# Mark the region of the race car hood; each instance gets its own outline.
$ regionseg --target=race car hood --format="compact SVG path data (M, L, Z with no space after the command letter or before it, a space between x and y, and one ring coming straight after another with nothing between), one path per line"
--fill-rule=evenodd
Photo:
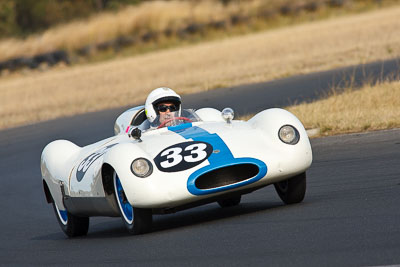
M267 165L268 157L265 156L269 146L269 151L273 152L272 148L261 132L254 129L247 122L236 122L231 124L223 123L190 123L149 132L142 135L143 142L138 143L142 150L146 152L154 163L158 171L166 173L181 172L188 170L190 174L187 181L187 188L190 193L194 195L202 195L219 192L253 183L264 177L267 173L268 169ZM223 179L218 183L216 176L226 176L227 169L229 172L242 173L234 178L239 180L225 185L226 181ZM216 184L208 185L209 181L205 178L204 181L196 180L200 177L204 177L207 173ZM233 166L241 166L237 169Z
M252 135L254 135L254 130L245 123L239 122L230 125L217 122L218 123L188 123L177 126L163 128L156 131L148 131L142 135L142 142L138 143L138 146L149 154L149 156L156 156L161 151L180 142L196 141L207 143L211 145L215 154L219 154L217 158L221 158L232 153L231 146L240 143L242 144L247 142ZM241 151L236 151L236 153L243 153L246 148L242 147Z

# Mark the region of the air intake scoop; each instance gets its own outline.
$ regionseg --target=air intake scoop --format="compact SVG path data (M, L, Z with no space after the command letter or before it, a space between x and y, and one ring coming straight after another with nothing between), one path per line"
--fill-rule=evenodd
M187 184L188 191L195 195L202 195L225 191L243 186L256 182L265 176L267 172L267 167L265 163L255 158L234 158L228 163L220 165L215 164L211 164L196 171L189 177Z
M252 178L256 176L259 172L259 167L254 164L238 164L236 165L228 166L216 169L201 175L196 179L195 184L196 188L202 190L215 188L222 187L230 185L244 181Z

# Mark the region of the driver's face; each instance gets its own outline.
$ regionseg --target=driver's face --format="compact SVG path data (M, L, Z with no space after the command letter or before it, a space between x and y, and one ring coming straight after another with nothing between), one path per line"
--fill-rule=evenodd
M167 120L174 118L174 112L171 112L172 107L176 107L175 106L173 103L167 102L166 103L162 103L158 105L159 112L160 116L160 123L162 123ZM170 126L168 122L165 126ZM168 108L169 107L171 108Z

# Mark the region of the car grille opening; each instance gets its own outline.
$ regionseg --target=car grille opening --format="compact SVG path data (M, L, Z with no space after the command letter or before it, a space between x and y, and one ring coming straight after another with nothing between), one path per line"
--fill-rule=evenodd
M202 190L220 187L228 185L237 183L251 178L255 176L259 173L259 169L257 165L251 164L240 164L219 168L204 174L198 177L195 182L195 186L199 189Z

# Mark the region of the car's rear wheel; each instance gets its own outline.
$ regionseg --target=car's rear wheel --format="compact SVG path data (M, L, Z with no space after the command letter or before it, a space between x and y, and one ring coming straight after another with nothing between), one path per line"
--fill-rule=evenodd
M74 237L86 235L88 233L89 225L89 217L82 217L76 216L70 213L66 210L60 210L56 204L54 200L53 201L53 208L56 215L57 220L63 232L69 237Z
M287 180L275 183L274 185L277 192L282 201L286 204L293 204L301 202L304 199L306 190L306 174L305 172L291 178Z
M148 209L134 208L128 201L118 175L114 172L114 187L116 200L118 204L120 214L123 222L127 229L129 233L134 234L142 234L150 232L152 227L152 210Z
M235 196L235 197L224 199L219 200L217 201L221 208L222 206L222 208L235 206L239 204L240 204L241 198L241 196Z

